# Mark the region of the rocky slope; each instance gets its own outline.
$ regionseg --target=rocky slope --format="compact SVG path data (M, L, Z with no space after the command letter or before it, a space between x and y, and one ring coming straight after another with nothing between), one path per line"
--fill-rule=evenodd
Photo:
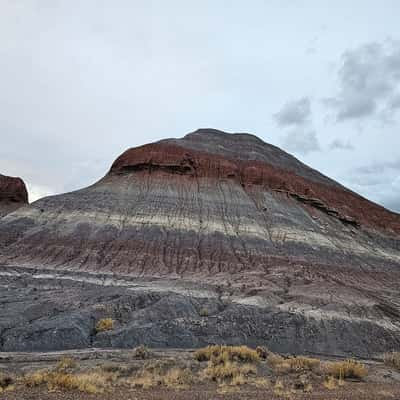
M28 317L17 321L5 317L0 323L1 344L9 350L78 347L92 344L96 305L103 300L108 314L118 320L117 331L104 335L103 342L113 346L131 345L144 340L150 345L191 346L213 342L264 343L294 352L315 351L342 354L371 354L400 346L400 216L370 202L310 168L281 150L247 134L230 135L216 130L198 130L182 139L171 139L128 150L117 159L106 176L90 187L71 193L42 199L3 218L0 223L0 262L3 267L3 279L17 278L18 313ZM90 299L85 289L74 293L74 305L61 306L69 301L52 290L61 277L56 274L63 274L62 282L74 282L76 286L89 284L97 286L96 296ZM39 284L42 269L55 272L44 274L53 284ZM115 287L119 295L99 295L109 286ZM44 286L48 308L40 306ZM208 298L207 312L199 312L204 298ZM72 314L84 316L84 321L67 317ZM6 281L2 286L10 296L10 284ZM35 317L30 320L30 307L35 307ZM132 280L140 286L132 294ZM15 268L26 271L21 278ZM6 299L9 309L14 302ZM64 341L66 331L70 342Z
M24 182L19 178L10 177L6 176L0 174L0 218L22 206L28 204L28 194Z

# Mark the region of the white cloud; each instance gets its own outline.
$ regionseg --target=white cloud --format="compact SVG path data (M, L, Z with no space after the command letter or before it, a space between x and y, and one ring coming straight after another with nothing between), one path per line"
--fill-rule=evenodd
M298 129L289 132L283 136L282 143L283 147L287 150L295 153L306 154L316 151L320 151L320 146L315 131L309 130Z
M399 103L396 93L396 89L400 84L400 42L392 42L382 43L368 43L343 53L341 66L338 72L339 84L338 93L333 97L325 98L325 105L333 109L338 121L357 120L385 115L388 121L387 113L394 114Z
M306 123L309 119L311 115L311 110L310 101L307 97L303 97L303 98L285 103L281 110L274 115L276 122L281 126L294 125L298 125Z
M329 148L332 150L354 150L354 146L353 145L350 141L346 141L346 142L340 139L335 139L330 143Z
M351 185L360 192L364 193L369 198L395 211L400 212L400 200L399 196L400 186L400 160L391 160L393 161L374 162L354 169L348 172L347 176L350 184Z

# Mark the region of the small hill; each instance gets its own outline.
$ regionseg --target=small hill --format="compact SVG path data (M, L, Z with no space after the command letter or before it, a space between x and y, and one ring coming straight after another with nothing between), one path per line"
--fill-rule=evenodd
M18 208L24 205L28 205L28 195L27 190L25 184L22 179L18 178L11 177L0 174L0 218L14 211Z

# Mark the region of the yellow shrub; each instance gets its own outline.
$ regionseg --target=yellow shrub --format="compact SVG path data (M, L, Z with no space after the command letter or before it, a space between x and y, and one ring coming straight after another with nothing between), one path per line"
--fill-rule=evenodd
M100 319L96 324L96 331L99 332L109 331L114 329L114 320L110 318L103 318L105 319Z
M328 363L327 368L328 374L338 379L344 379L351 378L358 379L362 379L368 374L366 367L361 363L354 360L348 360L344 361L341 361Z
M257 362L261 359L256 351L246 346L233 346L213 345L196 351L194 356L196 360L201 361L213 361L215 364L219 362L222 363L229 361L248 362Z
M257 352L245 346L227 346L215 345L201 349L196 352L194 357L199 361L208 361L208 366L200 374L205 378L220 383L220 385L228 385L238 386L249 382L248 376L257 374L257 369L253 364L259 361L259 356Z
M33 387L41 385L47 382L49 371L45 370L39 370L32 373L28 374L24 376L23 381L27 387Z
M386 353L384 356L384 361L386 365L393 367L399 370L400 370L400 352L389 352L391 353Z
M108 377L100 373L91 372L91 373L72 374L68 373L57 373L51 374L47 384L50 390L60 389L69 390L77 389L77 390L88 393L101 393L107 385Z

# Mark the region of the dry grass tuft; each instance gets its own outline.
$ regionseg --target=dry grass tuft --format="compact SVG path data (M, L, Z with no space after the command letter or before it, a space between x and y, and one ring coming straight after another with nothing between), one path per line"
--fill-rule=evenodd
M190 371L191 370L174 367L166 371L165 375L159 369L148 370L144 369L137 375L126 380L125 383L132 387L139 388L148 389L162 385L166 386L170 388L179 389L184 389L194 382L194 378Z
M274 353L270 353L267 358L267 361L270 366L271 366L274 370L276 366L285 362L285 358L279 355Z
M252 382L257 373L257 368L254 364L260 360L257 351L251 349L246 346L224 346L217 345L213 346L209 346L203 349L198 350L195 354L195 359L199 361L208 361L207 367L200 372L201 379L210 380L218 383L222 391L228 386L241 386Z
M39 386L47 382L48 374L49 376L49 371L47 370L38 370L34 372L26 375L25 375L23 379L24 384L29 387L34 387Z
M345 361L331 362L327 364L327 370L328 374L340 380L347 379L362 379L367 376L368 372L364 364L361 363L354 360L347 360Z
M210 361L207 367L202 372L203 378L211 380L220 383L228 381L233 384L238 385L240 381L243 384L248 382L248 377L251 375L257 375L257 369L254 365L248 364L241 365L236 362L229 361L225 363L221 364L214 364Z
M273 388L273 394L279 398L285 399L289 399L291 400L295 398L297 398L293 396L297 394L294 390L286 389L284 384L282 380L277 380Z
M278 379L275 383L274 388L274 394L279 396L280 395L284 392L285 388L283 381L282 381Z
M345 383L343 379L336 379L335 377L331 376L327 376L324 381L323 384L324 387L329 390L334 390L337 388L345 385Z
M109 331L114 329L114 323L115 321L111 318L105 318L98 321L97 320L96 326L95 328L97 333L102 332Z
M163 378L163 381L165 385L171 388L186 388L194 382L194 378L192 374L189 369L173 368L168 370L166 374Z
M320 367L320 360L301 356L297 357L293 357L285 358L277 354L270 353L267 359L270 366L271 366L275 373L283 375L294 372L311 371L317 371Z
M203 365L192 360L188 362L187 358L164 357L160 359L154 356L148 361L149 350L142 346L135 349L135 356L146 361L136 361L119 364L115 361L98 366L94 369L86 370L81 366L77 368L76 361L71 358L62 358L53 369L39 370L16 380L18 385L25 384L28 388L42 385L50 391L77 391L93 394L108 392L117 387L149 389L156 388L169 388L174 390L187 389L196 384L202 384L213 387L218 386L217 392L222 394L242 391L243 387L255 391L265 391L279 398L293 399L306 396L313 391L313 384L323 385L327 390L333 390L344 384L344 379L361 379L367 375L366 367L361 363L351 360L335 362L324 362L321 368L320 360L303 356L295 357L286 357L272 353L263 348L251 349L245 346L209 346L196 352L194 358L199 361L206 361ZM13 383L0 373L0 392L11 388ZM265 374L271 374L266 364L276 373L288 376L275 376L276 381L272 378L272 384ZM387 356L384 360L392 365L393 361ZM266 356L266 362L258 362ZM262 373L258 374L258 367Z
M337 379L332 376L328 376L325 380L323 384L325 388L329 390L333 390L337 388Z
M70 370L75 368L76 366L77 365L75 360L69 357L65 357L61 359L60 359L55 368L58 371L65 371Z
M163 381L162 377L158 373L149 371L143 370L137 376L130 378L125 381L125 383L132 387L137 388L149 389L160 385L164 382Z
M398 370L400 370L400 352L389 352L391 353L386 353L384 356L384 362L385 364Z
M250 383L258 388L265 388L263 389L269 388L271 384L269 380L266 378L262 377L258 377L253 379L252 380Z
M246 362L258 362L260 358L256 350L251 349L246 346L233 346L213 345L196 351L194 356L196 360L201 362L206 361L211 361L215 364L220 363L225 363L229 361Z
M312 358L301 356L297 357L293 357L289 358L289 363L292 371L315 371L319 369L320 365L320 360Z
M311 383L309 382L308 377L306 374L301 374L303 375L298 376L294 383L294 389L297 390L301 390L305 393L311 393L313 389L313 387Z
M109 374L98 372L77 373L75 374L68 372L55 369L54 371L42 370L36 371L33 373L26 375L23 380L24 384L29 387L34 387L46 384L49 391L60 390L78 390L87 393L102 393L106 388L110 386L111 382L115 380L115 376L113 374Z

